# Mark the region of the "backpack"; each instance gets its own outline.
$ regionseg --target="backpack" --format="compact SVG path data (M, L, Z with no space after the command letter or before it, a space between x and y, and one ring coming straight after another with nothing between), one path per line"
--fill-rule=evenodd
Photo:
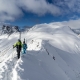
M27 44L23 44L23 49L27 49Z

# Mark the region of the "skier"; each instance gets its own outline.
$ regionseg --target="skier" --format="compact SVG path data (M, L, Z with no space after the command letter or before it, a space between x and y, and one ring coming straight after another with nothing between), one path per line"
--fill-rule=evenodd
M20 39L18 39L18 43L17 41L13 46L14 49L16 47L17 54L18 60L20 58L20 54L22 46L22 43Z
M22 54L26 54L27 44L25 42L25 38L22 45Z

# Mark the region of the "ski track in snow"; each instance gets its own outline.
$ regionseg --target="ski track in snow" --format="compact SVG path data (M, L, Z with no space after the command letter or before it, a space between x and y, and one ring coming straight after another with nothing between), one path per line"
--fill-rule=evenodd
M2 75L2 79L0 76L0 80L12 80L13 73L12 72L15 67L15 66L17 59L14 58L10 60L7 60L7 63L6 61L4 65L0 70L0 75Z
M15 43L16 39L14 38L11 43L11 39L10 41L8 40L9 38L9 35L8 38L7 38L5 39L1 39L0 42L1 46L0 44L0 65L2 65L0 71L0 80L12 80L13 73L12 72L15 66L16 62L18 59L14 58L16 54L16 52L17 51L13 50L13 46L11 46ZM11 36L10 35L10 37L11 37ZM6 40L6 41L5 42L5 40Z

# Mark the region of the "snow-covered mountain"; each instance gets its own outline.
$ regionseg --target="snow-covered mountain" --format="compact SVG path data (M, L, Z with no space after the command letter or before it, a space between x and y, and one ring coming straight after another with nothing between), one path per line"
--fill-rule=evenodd
M2 33L4 34L5 33L10 34L14 32L19 32L20 31L18 26L13 26L7 25L3 25L2 28Z
M18 33L13 33L12 35L8 36L5 34L1 35L0 38L0 73L0 80L80 80L80 45L80 40L79 36L72 31L68 26L61 25L53 23L49 23L51 24L44 24L36 25L31 28L27 31L23 32L21 32L21 40L23 41L25 37L25 39L28 46L27 53L27 54L23 56L18 60L14 58L16 55L16 49L13 49L12 46L17 40L18 39L20 34Z

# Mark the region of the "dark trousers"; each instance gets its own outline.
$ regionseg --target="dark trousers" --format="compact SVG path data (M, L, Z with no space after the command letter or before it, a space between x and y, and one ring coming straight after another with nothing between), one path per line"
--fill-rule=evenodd
M21 50L17 50L17 54L18 60L20 58L20 54Z

